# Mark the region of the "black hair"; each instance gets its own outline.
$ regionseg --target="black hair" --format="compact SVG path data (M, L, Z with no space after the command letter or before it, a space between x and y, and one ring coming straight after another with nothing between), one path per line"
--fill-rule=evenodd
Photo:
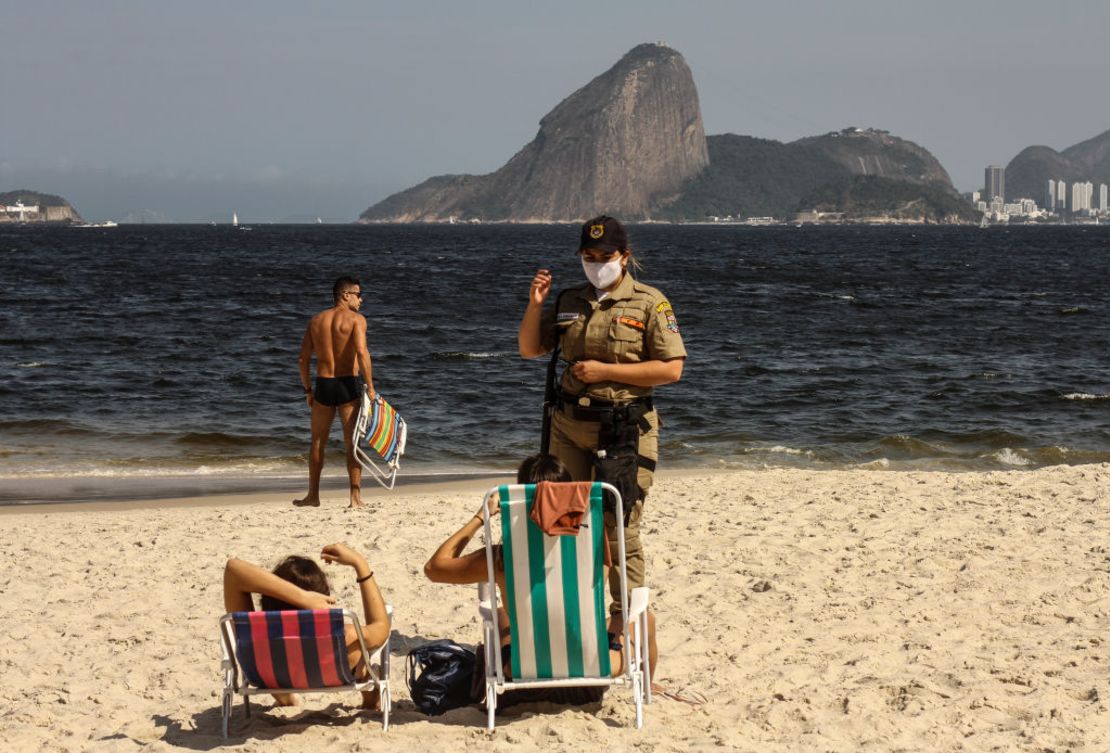
M305 590L317 592L326 595L330 595L330 588L326 575L316 562L306 557L292 555L287 557L274 568L272 572L279 577L296 585ZM294 610L299 608L271 596L261 595L260 600L261 611L271 611Z
M516 480L518 484L546 482L568 482L573 481L572 475L563 463L554 455L538 453L525 458L519 465ZM503 571L504 567L502 543L494 544L494 559L496 568Z
M345 275L338 278L333 285L333 299L337 302L344 293L357 286L361 287L360 281Z
M537 453L524 459L518 468L517 475L517 483L538 483L542 481L555 482L568 482L573 480L572 475L563 463L555 455Z

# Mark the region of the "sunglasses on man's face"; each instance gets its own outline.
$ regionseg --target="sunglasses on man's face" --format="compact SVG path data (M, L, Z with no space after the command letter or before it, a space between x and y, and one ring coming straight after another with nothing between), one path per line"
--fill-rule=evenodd
M358 298L361 299L363 298L363 294L360 292L352 291L348 291L347 290L346 295L353 295Z

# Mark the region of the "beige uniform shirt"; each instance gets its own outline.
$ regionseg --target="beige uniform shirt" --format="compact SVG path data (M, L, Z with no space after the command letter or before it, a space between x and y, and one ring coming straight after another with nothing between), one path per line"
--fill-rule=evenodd
M652 360L665 360L687 356L671 304L660 291L625 274L620 284L604 300L598 301L592 285L568 289L558 299L558 311L553 307L546 309L541 320L542 345L547 350L553 349L557 335L562 347L561 357L564 361L595 360L610 363L635 363ZM654 389L610 381L587 384L576 379L566 367L560 383L561 390L572 395L586 395L606 400L623 400L650 395Z

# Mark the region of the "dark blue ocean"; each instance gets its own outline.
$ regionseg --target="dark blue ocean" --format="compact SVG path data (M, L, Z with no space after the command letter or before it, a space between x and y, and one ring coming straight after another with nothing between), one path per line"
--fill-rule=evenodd
M249 232L214 226L124 226L109 229L0 227L0 503L282 488L303 491L309 423L295 361L308 317L331 304L330 284L342 272L362 279L376 386L409 422L409 445L401 470L408 478L504 471L538 446L545 359L527 362L516 355L515 332L531 276L540 265L553 269L557 287L580 283L575 226L337 226L256 226ZM663 421L661 468L850 467L984 470L1110 461L1110 227L996 228L643 226L629 228L645 281L668 293L690 354L682 381L656 392ZM325 473L334 485L344 473L338 424Z

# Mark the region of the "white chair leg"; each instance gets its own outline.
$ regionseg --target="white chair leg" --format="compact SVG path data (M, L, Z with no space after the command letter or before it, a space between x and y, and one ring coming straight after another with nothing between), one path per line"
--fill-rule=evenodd
M391 694L389 685L380 686L380 700L383 716L383 732L388 731L389 727L389 720L391 708Z
M635 674L633 680L632 687L634 696L635 710L635 728L640 729L643 725L643 680L641 675Z
M642 657L642 666L644 678L644 695L645 703L652 704L651 678L650 649L648 627L648 619L646 611L641 615L640 621L641 627L641 638L639 646Z
M222 737L227 740L229 733L229 724L233 706L233 696L230 688L225 687L223 692L221 701L222 717Z
M487 723L487 729L491 731L495 729L495 715L497 700L497 695L496 690L493 685L487 682L486 693L486 698L488 718Z

